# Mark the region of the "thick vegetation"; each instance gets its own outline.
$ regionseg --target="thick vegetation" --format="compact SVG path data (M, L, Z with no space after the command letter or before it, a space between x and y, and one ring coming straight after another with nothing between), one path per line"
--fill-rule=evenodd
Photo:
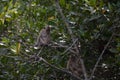
M120 80L120 0L59 0L59 2L57 5L57 0L0 0L0 80L70 80L72 75L67 72L66 71L67 62L69 58L70 53L68 49L73 49L68 46L74 45L73 36L79 40L80 46L79 48L81 49L80 54L84 61L84 65L86 70L88 80L91 78L91 80ZM51 46L44 47L41 49L35 49L34 46L36 42L39 33L42 28L48 24L51 28L50 36L51 34ZM85 76L81 76L82 79L86 79ZM70 34L69 28L73 32ZM63 47L58 47L58 44L62 46ZM85 74L80 74L83 75Z

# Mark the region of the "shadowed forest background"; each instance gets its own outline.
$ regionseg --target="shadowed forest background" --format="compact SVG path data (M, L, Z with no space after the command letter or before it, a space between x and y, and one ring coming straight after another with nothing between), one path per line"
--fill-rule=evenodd
M0 0L0 80L73 80L75 77L75 80L119 80L120 78L120 0ZM70 70L66 69L67 64L69 59L72 52L70 51L76 51L77 49L81 51L79 52L80 58L85 63L81 64L82 66L82 71L81 75L76 77ZM47 25L49 25L51 29L50 30L51 41L50 46L44 47L40 49L35 49L34 46L36 42L38 36L41 29ZM76 45L78 48L73 49ZM77 62L73 63L74 64Z

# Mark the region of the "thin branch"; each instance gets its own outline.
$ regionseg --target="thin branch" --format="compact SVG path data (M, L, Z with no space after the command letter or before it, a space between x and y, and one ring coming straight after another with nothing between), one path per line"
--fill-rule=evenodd
M71 29L69 23L67 23L67 19L65 17L59 4L59 0L55 0L56 6L62 18L62 19L64 22L71 37L72 41L73 43L75 39L75 38ZM86 71L84 63L82 58L80 56L80 60L82 69L85 79L86 80L88 80ZM76 53L79 54L80 53L79 48L78 50L76 43L74 46L76 50Z
M75 75L74 75L69 71L65 69L61 69L57 67L56 66L51 64L44 59L45 58L39 57L38 56L39 60L35 62L38 62L43 61L45 64L53 68L54 69L55 69L69 75L70 76L71 76L77 80L83 80L81 79Z
M56 48L62 48L68 49L68 50L67 51L69 50L70 51L70 52L75 54L76 52L70 48L70 49L67 48L69 48L69 46L63 45L56 43L58 44L54 44L49 47ZM71 45L74 46L74 44Z
M63 54L70 50L74 45L77 41L79 39L76 39L72 44L71 46L66 49L63 53Z
M99 63L102 58L103 55L110 43L113 37L114 33L113 33L110 38L109 40L105 46L98 59L92 71L91 75L89 79L90 80L92 79L96 69Z
M74 36L72 31L69 26L70 26L68 22L67 24L67 21L65 17L59 4L59 0L55 0L56 4L56 6L62 18L62 19L64 22L70 35L71 35L72 41L74 41Z
M38 53L39 54L36 54L38 57L39 55L42 51L44 47L45 46L42 46Z
M81 65L84 77L85 77L85 80L88 80L87 75L87 73L85 67L84 62L82 58L80 58Z

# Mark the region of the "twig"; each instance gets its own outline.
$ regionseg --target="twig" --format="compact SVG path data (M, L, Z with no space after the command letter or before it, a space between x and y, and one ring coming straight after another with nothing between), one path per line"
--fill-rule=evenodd
M59 0L55 0L56 6L62 18L62 19L64 22L66 26L70 36L71 36L72 42L76 41L75 40L75 38L71 29L69 23L67 23L67 21L65 17L59 4ZM86 71L84 63L82 58L80 56L80 60L82 69L85 79L86 80L88 80ZM76 50L76 53L79 54L80 52L78 49L76 43L74 46Z
M74 47L74 45L77 41L79 39L76 39L72 44L71 46L66 49L63 53L63 54L70 50L72 47L73 45Z
M80 58L81 65L84 77L85 77L85 80L88 80L87 75L87 73L85 67L84 62L82 58Z
M93 76L98 65L105 51L109 45L113 37L114 33L113 33L110 38L106 45L105 46L98 59L93 69L90 77L89 80L91 80Z
M67 21L65 17L59 4L59 0L55 0L56 4L56 6L62 18L62 19L64 22L67 28L69 33L71 36L73 42L74 42L74 38L73 33L69 26L69 22L68 24Z
M42 51L44 47L43 45L41 48L42 49L40 49L38 54L36 54L38 57L39 55Z
M65 69L61 69L57 67L56 66L51 64L44 59L45 58L39 57L38 56L39 60L37 62L43 61L46 65L48 65L54 69L55 69L69 75L70 76L71 76L77 80L83 80L81 79L75 75L74 75L69 71Z
M70 47L68 46L67 46L59 44L57 44L53 45L55 44L51 45L50 47L55 48L63 48L68 49ZM76 52L70 48L69 50L70 52L75 54ZM73 45L72 44L72 46L73 46Z

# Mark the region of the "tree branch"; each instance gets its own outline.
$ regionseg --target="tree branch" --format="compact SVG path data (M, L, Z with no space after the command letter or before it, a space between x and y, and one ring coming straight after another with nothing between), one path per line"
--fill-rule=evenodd
M77 38L72 44L71 46L66 49L63 53L63 54L70 50L75 44L78 40Z
M55 69L69 75L70 76L71 76L77 80L83 80L81 79L75 75L74 75L69 71L66 69L61 69L57 67L56 66L51 64L44 59L44 58L37 56L38 57L38 61L35 62L38 62L43 61L45 64L53 68L54 69Z
M91 75L89 79L90 80L92 79L96 69L103 55L105 51L109 45L113 37L114 33L113 33L110 38L109 40L105 46L98 59L92 71Z
M68 22L67 24L67 21L65 17L59 4L59 0L55 0L56 4L56 6L62 18L62 19L64 22L66 26L68 31L71 36L72 41L74 41L74 36L72 31L69 26L70 26Z
M77 53L74 50L72 50L73 49L72 46L74 46L75 43L76 41L74 43L72 43L71 48L69 46L63 45L57 43L57 44L50 45L50 47L52 47L52 48L65 48L67 51L69 50L71 53L74 53L74 54ZM69 49L68 48L69 48ZM72 48L72 49L71 49Z
M56 6L62 18L62 19L64 22L66 26L70 36L71 36L72 41L74 44L75 38L69 24L67 21L67 19L65 17L59 4L59 0L55 0ZM81 55L79 58L80 58L81 65L84 77L85 77L85 80L88 80L86 71L84 63L82 57L81 59ZM79 55L80 52L78 47L77 46L79 45L75 44L74 45L74 46L76 50L77 55Z

